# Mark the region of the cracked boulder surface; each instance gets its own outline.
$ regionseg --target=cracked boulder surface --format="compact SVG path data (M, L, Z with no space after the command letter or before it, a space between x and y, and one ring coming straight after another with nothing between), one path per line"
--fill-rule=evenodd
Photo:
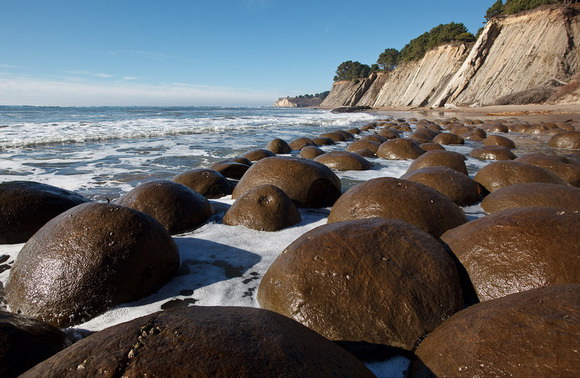
M272 264L261 281L258 292L258 300L261 306L294 319L332 340L359 341L413 350L420 339L461 308L463 304L462 291L457 269L452 258L437 239L406 222L383 218L374 218L323 225L307 232L287 247Z
M112 306L144 297L156 291L172 277L179 267L180 259L176 245L163 226L152 217L132 209L110 204L86 203L69 210L54 218L45 225L24 245L13 266L5 290L10 311L41 320L59 327L66 327L89 320Z
M333 376L338 377L373 377L372 373L361 362L348 352L325 338L292 320L267 310L239 307L193 307L171 310L156 313L100 331L80 341L25 373L22 377L49 376L60 376L90 377L97 376L120 377L164 376L169 377L199 376L246 377Z

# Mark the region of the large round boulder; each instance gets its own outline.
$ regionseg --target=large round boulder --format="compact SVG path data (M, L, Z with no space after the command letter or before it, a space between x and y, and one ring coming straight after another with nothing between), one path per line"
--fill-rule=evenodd
M6 299L11 311L42 320L59 327L66 327L89 320L112 306L144 297L156 291L170 279L179 267L180 259L176 245L162 225L153 218L141 212L129 208L111 204L95 203L85 203L77 206L55 217L39 230L22 248L11 270L6 287Z
M247 164L235 161L229 160L224 160L226 161L221 161L214 163L210 165L210 169L217 171L226 177L237 180L241 179L241 178L250 167L250 164Z
M331 206L341 194L341 189L340 179L326 166L320 163L305 159L288 157L270 157L259 161L252 166L240 181L233 192L232 197L236 199L255 186L266 184L271 184L281 189L300 207L324 207Z
M223 219L224 223L230 225L240 225L257 230L264 231L277 231L295 224L301 222L301 216L296 206L288 196L281 190L275 186L271 185L260 185L252 188L241 196L229 209L226 213Z
M580 366L578 362L578 336L580 332L580 284L571 284L541 288L507 296L503 298L478 304L459 312L445 322L424 340L415 353L431 374L442 377L480 377L503 376L526 377L575 377L580 375Z
M221 198L232 193L234 185L222 174L214 170L201 168L184 172L175 176L172 180L177 183L184 185L196 192L209 199Z
M425 153L423 149L419 147L419 144L415 141L409 139L397 138L382 143L376 153L378 157L385 159L392 160L396 160L415 159Z
M548 145L555 148L570 149L580 149L580 131L571 131L569 132L565 132L557 134L550 138Z
M451 168L467 175L467 170L465 162L466 159L464 155L453 151L448 151L432 150L423 154L413 161L409 167L407 172L409 172L426 167L437 166L442 166Z
M363 157L353 152L345 151L332 151L323 154L315 158L314 161L321 163L327 166L332 169L340 171L353 170L366 170L371 167L371 163Z
M473 149L470 153L470 156L482 160L512 160L516 159L516 155L508 148L503 146L495 145L488 145L482 147Z
M517 147L514 141L506 137L498 135L489 135L483 140L483 144L487 146L496 145L505 147L509 149L513 149Z
M103 375L114 376L143 377L147 376L170 377L212 376L223 377L283 377L298 376L373 377L372 373L355 357L330 341L292 320L267 310L239 307L211 307L194 306L186 308L159 312L105 329L78 342L28 371L23 377L50 376L66 376L74 372L75 376L91 377Z
M352 152L356 152L365 149L365 148L371 151L376 154L377 151L381 144L381 143L369 140L356 140L348 145L346 149L348 151Z
M437 135L433 138L433 142L436 143L444 145L460 145L464 144L464 140L462 137L452 133L442 133Z
M25 242L48 221L63 212L75 206L89 201L89 200L73 192L49 185L35 182L18 181L0 183L0 244L12 244Z
M426 185L438 191L453 200L457 205L462 206L472 205L480 201L482 194L482 189L478 183L466 175L447 167L436 167L426 167L404 174L401 178Z
M320 148L316 146L306 146L301 149L299 154L301 158L312 160L321 155L325 153L325 151Z
M289 145L293 151L300 151L303 147L308 146L314 146L316 145L312 139L305 137L300 137L290 142Z
M269 150L275 154L290 154L292 150L288 143L284 140L279 138L276 138L272 140L267 144L266 149Z
M450 199L436 190L425 185L407 180L383 177L370 180L364 183L356 185L347 191L337 200L328 217L328 223L377 217L391 218L406 221L437 237L449 229L456 227L466 222L465 216L462 210Z
M580 243L580 212L547 207L527 207L500 211L472 221L444 233L440 238L448 245L467 271L477 294L481 301L497 298L510 294L539 287L563 283L580 283L580 263L578 247Z
M167 229L170 234L176 234L190 231L204 224L212 214L212 209L208 200L203 196L184 185L174 182L162 180L164 181L152 181L138 186L115 201L116 204L132 208L145 213L155 218Z
M287 247L272 264L260 283L257 297L261 307L273 310L298 321L326 337L334 340L357 341L387 345L413 350L419 340L451 315L462 308L462 294L456 267L451 257L436 239L408 223L392 219L374 218L324 225L307 232Z
M580 211L580 188L565 185L546 183L520 183L501 188L497 190L485 197L481 204L482 207L486 212L491 213L507 209L526 207L553 207Z
M519 183L532 182L540 182L567 185L564 181L551 172L540 167L515 161L498 161L487 165L479 170L473 178L490 192L494 191L507 186Z
M576 187L580 187L580 163L562 156L554 155L550 155L542 153L529 153L531 154L522 155L515 160L522 163L531 164L546 169L550 171L568 183Z
M260 160L267 157L271 157L277 155L268 149L264 149L258 148L259 149L254 149L247 152L241 155L240 157L245 158L252 162Z
M67 342L65 335L59 329L40 321L9 313L0 311L0 376L5 377L16 377L28 370L40 362L50 357L60 351L66 346Z

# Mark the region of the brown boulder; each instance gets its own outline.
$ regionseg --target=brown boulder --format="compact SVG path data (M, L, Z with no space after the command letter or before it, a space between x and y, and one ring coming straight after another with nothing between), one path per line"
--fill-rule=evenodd
M499 161L490 164L480 169L473 179L478 182L490 192L492 192L503 187L515 184L527 182L539 182L552 183L566 185L564 181L551 172L540 167L515 161Z
M39 230L22 248L11 270L6 287L6 299L12 311L45 321L59 327L65 327L89 320L112 306L144 297L154 292L167 282L178 269L180 260L177 248L172 239L163 226L150 216L129 208L110 204L86 203L75 207L54 218Z
M445 150L445 148L440 144L432 142L426 142L428 143L423 143L418 146L425 151L440 150Z
M301 158L312 160L318 156L319 156L325 153L325 151L324 151L318 147L314 146L306 146L301 149L299 154Z
M487 146L494 146L492 145L502 146L507 148L512 149L516 148L515 142L512 140L506 137L497 135L489 135L483 140L483 144Z
M426 167L437 166L441 166L451 168L467 175L467 169L465 163L466 157L459 153L452 151L445 151L433 150L425 153L413 161L409 167L407 172L409 172Z
M316 146L333 145L336 143L331 139L329 138L315 137L317 138L312 138L312 140Z
M369 141L376 142L380 144L386 142L388 139L379 135L375 133L373 134L367 135L360 139L359 140L365 141Z
M398 139L393 139L382 143L376 153L378 157L385 159L391 160L395 160L416 159L426 152L421 148L420 148L418 143L412 140L400 138Z
M447 167L426 167L404 174L401 178L426 185L438 191L448 197L459 206L465 206L472 205L480 201L482 194L482 189L477 182L466 175Z
M63 349L66 345L66 337L59 329L51 326L46 323L14 314L0 311L0 376L5 377L16 377L28 370L40 362L50 357Z
M267 144L266 148L275 154L287 154L291 153L291 148L287 142L282 139L278 138L275 138Z
M235 200L256 185L271 184L276 186L286 193L299 207L324 207L331 206L341 194L340 187L340 179L327 167L320 163L305 159L286 157L272 157L261 160L253 165L240 181L234 190L232 196Z
M382 129L378 131L378 133L381 137L388 139L395 139L400 137L400 132L397 130L385 128Z
M425 185L407 180L383 177L370 180L364 183L356 185L347 191L337 200L328 217L328 223L359 219L378 217L390 218L402 220L412 224L433 235L437 238L447 230L459 226L467 221L461 209L446 196Z
M365 148L369 150L375 155L377 151L381 144L381 143L373 141L367 140L358 140L351 143L347 146L346 150L350 152L354 152L365 149Z
M293 151L300 151L303 147L308 146L314 146L316 145L312 139L305 137L301 137L294 140L289 143L290 146Z
M482 377L503 376L526 377L576 377L580 375L580 367L577 354L578 336L580 332L580 284L541 288L507 296L503 298L478 304L459 312L445 322L422 342L416 352L421 361L434 375L444 377Z
M175 182L186 186L205 197L209 199L221 198L232 193L234 185L223 175L215 170L207 169L194 169L177 175L171 180Z
M225 160L227 161L222 161L214 163L210 166L210 169L217 171L223 175L228 178L239 180L245 173L250 167L250 165L229 160Z
M475 148L470 152L470 156L482 160L512 160L516 159L516 155L509 149L503 146L495 145L489 145L479 148Z
M530 207L505 210L474 220L448 231L441 236L465 268L481 301L497 298L510 294L539 287L563 283L573 283L580 282L580 261L578 257L578 247L580 243L580 213L576 211L544 207Z
M258 293L258 300L261 306L295 319L326 337L335 340L364 341L370 343L383 344L413 350L419 340L452 314L462 308L462 296L457 270L451 257L436 239L408 223L391 219L376 218L323 225L308 232L289 245L271 265L261 282Z
M442 133L437 135L433 138L433 142L436 143L446 145L460 145L464 144L464 140L462 137L455 134L449 133Z
M288 196L280 189L272 185L261 185L252 188L241 196L229 209L226 213L223 219L224 224L231 225L241 225L253 229L263 231L277 231L301 222L301 216L296 206Z
M580 131L572 131L568 132L559 133L550 138L548 145L555 148L568 149L580 149Z
M42 183L22 181L0 182L0 244L12 244L25 242L48 221L63 212L75 206L89 201L89 200L73 192Z
M267 157L271 157L277 155L268 149L255 149L250 151L249 151L241 155L242 158L245 158L252 162L260 160Z
M174 182L161 180L146 183L138 186L115 201L115 204L122 206L129 207L147 214L155 218L167 229L170 234L177 234L190 231L203 225L209 218L212 214L212 209L208 200L203 196L184 185Z
M520 183L501 188L488 195L482 202L481 206L486 212L491 213L507 209L526 207L552 207L580 211L580 188L565 185L545 183Z
M568 183L574 186L580 187L580 163L574 161L562 156L554 155L549 155L541 153L531 153L519 157L515 160L522 163L531 164L546 169L550 171Z
M292 320L267 310L239 307L211 307L193 306L186 308L159 312L108 328L83 339L27 372L23 377L50 376L66 376L74 373L75 376L90 377L99 376L156 377L280 377L301 376L372 377L371 372L355 357L330 341Z
M325 133L318 135L323 138L328 138L336 142L346 141L346 137L344 134L337 132L329 132Z
M355 153L346 151L331 151L333 152L328 152L315 158L314 161L321 163L327 166L332 169L340 171L353 170L366 170L371 167L371 163L367 160L361 156Z

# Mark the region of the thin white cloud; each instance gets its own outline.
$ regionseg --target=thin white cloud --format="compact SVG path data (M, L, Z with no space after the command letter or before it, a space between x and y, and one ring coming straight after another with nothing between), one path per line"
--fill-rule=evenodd
M107 73L96 72L81 70L69 70L64 72L67 73L65 74L88 76L102 78L112 78L115 76L114 75Z
M131 76L126 76L122 78L124 79L123 80L129 81L132 80L137 80L140 78Z
M66 106L143 105L181 105L185 106L208 105L270 105L280 94L273 91L262 91L239 88L216 87L210 86L179 83L155 85L145 85L125 82L103 83L90 83L74 81L39 80L24 77L6 78L0 78L0 105L45 105Z

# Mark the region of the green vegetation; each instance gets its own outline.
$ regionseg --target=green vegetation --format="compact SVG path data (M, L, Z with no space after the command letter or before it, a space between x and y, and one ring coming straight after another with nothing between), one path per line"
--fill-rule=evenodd
M357 61L354 62L349 60L340 64L337 69L334 81L347 80L352 80L356 79L365 78L371 73L371 67L365 64L363 64Z
M487 11L485 16L486 20L490 19L497 16L515 14L524 11L533 9L546 4L567 4L578 3L578 0L506 0L505 5L501 0L497 0Z
M380 54L376 64L377 68L382 70L389 71L395 69L399 61L400 53L399 51L393 48L389 48L384 50L384 52ZM375 64L370 68L374 68Z
M468 31L464 24L454 22L447 24L442 24L412 40L400 51L400 61L403 62L422 59L427 51L439 45L455 41L464 42L471 42L475 41L475 36Z
M329 95L330 91L326 91L324 92L313 94L307 94L296 96L296 98L321 98L322 100L326 98Z

